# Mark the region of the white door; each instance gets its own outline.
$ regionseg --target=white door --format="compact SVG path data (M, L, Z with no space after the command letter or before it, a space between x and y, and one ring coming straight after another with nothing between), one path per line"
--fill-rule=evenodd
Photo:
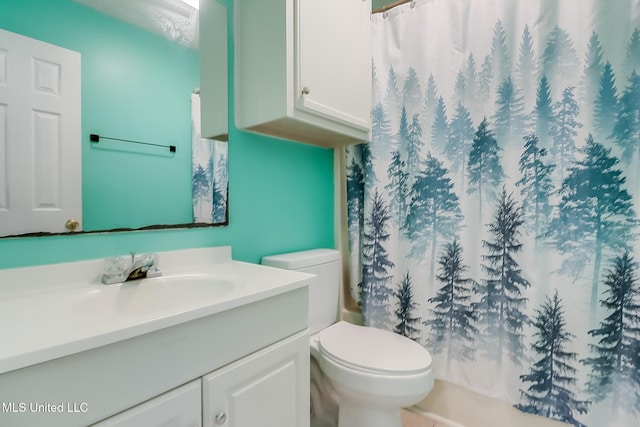
M93 427L201 427L201 381L198 379L189 383L107 419L92 426Z
M0 236L43 231L50 232L64 232L66 220L74 218L81 224L81 57L78 53L0 29Z
M309 385L310 378L309 365L309 345L308 334L304 333L282 341L230 365L203 377L203 426L224 425L230 427L309 427L310 420L309 405L310 396Z
M298 34L297 57L297 107L310 110L330 118L335 118L349 125L366 130L370 129L372 40L371 31L371 0L295 0L297 18L295 30Z

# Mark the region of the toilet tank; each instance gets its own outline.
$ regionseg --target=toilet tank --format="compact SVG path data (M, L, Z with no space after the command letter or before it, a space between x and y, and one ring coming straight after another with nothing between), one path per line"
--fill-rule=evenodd
M336 322L338 318L340 273L341 267L339 251L331 249L315 249L311 250L262 257L262 265L314 274L318 277L309 286L309 323L310 333L314 334Z

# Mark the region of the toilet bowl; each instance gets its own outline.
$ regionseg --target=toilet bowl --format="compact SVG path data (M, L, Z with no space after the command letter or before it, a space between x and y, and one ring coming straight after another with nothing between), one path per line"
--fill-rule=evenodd
M341 321L312 336L310 342L312 356L316 358L322 371L333 386L339 397L339 427L365 426L370 427L401 427L400 409L416 404L426 397L433 386L433 376L430 355L422 346L404 337L387 331L356 325Z
M317 280L309 286L310 352L338 396L338 427L401 427L401 408L413 405L425 398L432 389L434 380L431 368L432 357L425 348L404 336L380 329L356 325L343 321L337 321L340 262L339 251L318 248L315 250L263 257L262 264L317 274Z

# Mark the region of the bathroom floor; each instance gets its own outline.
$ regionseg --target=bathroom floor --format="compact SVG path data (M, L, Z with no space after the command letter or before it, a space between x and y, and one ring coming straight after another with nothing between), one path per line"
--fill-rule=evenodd
M427 415L419 413L406 410L402 410L402 417L403 427L453 427L453 425L439 421L435 420Z
M448 423L434 419L428 415L407 410L402 410L402 423L403 427L464 427L454 424ZM337 423L337 419L330 419L314 417L312 415L311 422L311 427L335 427Z

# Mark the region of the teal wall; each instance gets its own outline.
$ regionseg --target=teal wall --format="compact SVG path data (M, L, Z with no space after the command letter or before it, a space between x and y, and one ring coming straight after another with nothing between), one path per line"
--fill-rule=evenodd
M393 3L397 0L372 0L372 10L376 10L385 6Z
M83 131L83 213L86 227L101 229L122 220L131 220L119 208L134 201L137 194L150 194L161 202L156 211L171 211L165 206L182 206L173 212L178 223L186 215L190 218L190 183L176 179L177 184L161 181L167 176L181 176L190 170L190 136L189 93L198 83L197 54L133 27L103 16L70 0L3 0L0 4L0 27L12 31L81 52L83 56ZM333 245L333 151L242 132L231 126L229 134L229 227L108 233L0 239L0 268L7 268L99 258L124 254L132 250L139 252L160 251L231 244L235 259L256 263L265 254ZM108 146L101 148L88 143L88 133L110 134L117 131L126 134L125 139L155 140L162 144L177 139L178 151L175 156ZM144 76L146 67L156 68L154 80L142 86L109 88L108 79L131 75L132 62ZM129 196L105 200L100 181L115 181ZM115 39L128 44L141 43L146 46L146 54L141 57L121 47L113 48ZM134 92L137 99L123 103L117 99L118 92ZM82 17L81 24L71 28L70 17ZM233 93L233 71L230 63L229 93ZM184 105L176 107L171 100L184 98ZM230 58L233 58L233 42L229 40ZM231 100L230 119L233 124L233 100ZM233 34L232 21L229 17L229 35ZM166 74L187 76L167 79ZM89 77L89 70L103 71ZM158 54L163 65L158 73ZM222 1L229 9L233 2ZM123 170L128 171L124 181L121 175Z

